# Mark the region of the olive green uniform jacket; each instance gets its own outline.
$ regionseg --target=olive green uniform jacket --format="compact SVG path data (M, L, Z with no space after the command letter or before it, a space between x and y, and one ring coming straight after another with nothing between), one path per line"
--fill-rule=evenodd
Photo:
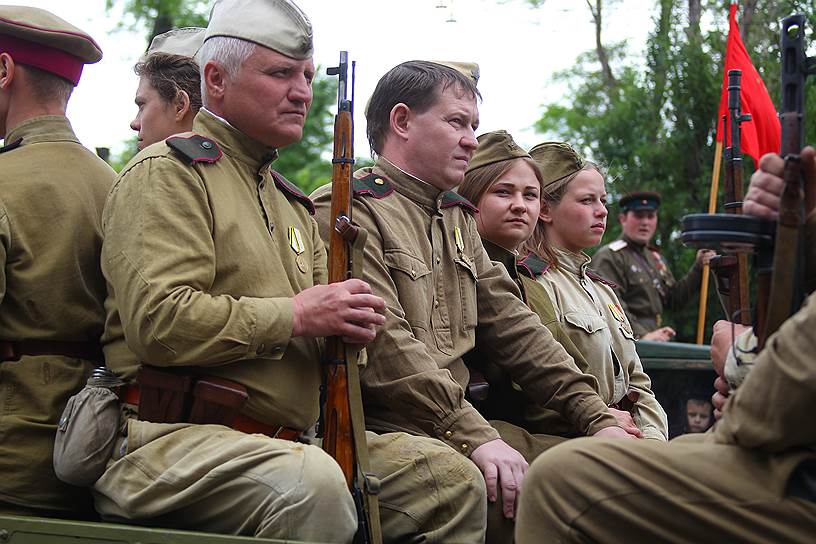
M353 220L369 232L365 253L364 278L386 302L386 323L368 349L368 365L361 376L368 428L384 431L401 431L438 438L466 455L485 442L499 438L498 433L463 396L470 374L461 357L476 346L505 369L524 390L565 415L582 433L589 434L617 423L595 391L595 378L581 374L568 354L557 344L538 318L519 299L518 290L501 265L491 262L483 247L472 214L476 208L453 191L443 191L408 175L381 158L371 172L359 170L355 184ZM333 222L330 216L330 190L324 186L313 195L321 232L325 239Z
M189 367L190 371L232 379L246 387L250 396L243 412L264 423L306 430L317 421L321 342L317 338L292 337L293 295L326 280L326 252L310 214L311 202L270 167L276 153L204 110L194 120L193 131L217 142L224 154L219 159L191 162L162 142L147 148L131 160L116 180L105 210L102 267L109 286L104 351L110 368L129 380L133 378L140 363L166 367ZM221 151L201 148L204 158Z
M600 248L593 258L593 269L618 286L618 296L621 304L632 325L636 339L664 325L662 315L665 308L674 310L688 302L699 289L701 281L701 267L696 263L682 279L677 282L665 260L655 247L638 244L624 235L619 239Z
M580 435L560 413L549 409L524 394L499 365L491 361L477 348L464 356L468 367L482 373L490 385L489 397L477 407L488 420L503 420L519 426L532 433L542 433L561 436L575 436ZM545 264L533 255L517 261L517 255L483 238L484 248L492 261L502 264L515 284L522 299L538 316L542 323L573 359L576 365L582 372L587 373L589 364L562 327L546 289L534 279L543 271Z
M611 284L588 270L591 260L585 253L573 253L557 248L553 248L558 258L558 266L550 266L537 279L544 286L554 304L557 315L568 335L589 362L588 372L598 379L600 397L609 405L619 402L630 388L640 393L633 415L635 422L645 438L666 440L668 436L667 416L651 390L651 382L644 370L636 351L634 338L630 324L619 303Z
M105 163L79 143L68 120L62 116L42 116L25 121L6 134L6 146L0 149L0 333L0 340L32 340L98 342L103 330L105 285L99 265L101 242L101 215L106 196L115 174ZM83 386L93 362L57 355L42 355L0 362L0 512L31 511L73 516L87 514L90 504L88 492L59 482L51 465L56 423L69 397Z

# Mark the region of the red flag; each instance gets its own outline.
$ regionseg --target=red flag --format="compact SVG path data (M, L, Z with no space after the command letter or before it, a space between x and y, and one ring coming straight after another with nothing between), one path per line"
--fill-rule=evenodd
M717 121L717 141L723 141L723 132L722 117L728 114L727 92L728 82L728 71L732 69L742 69L741 90L741 111L751 115L751 120L741 124L741 151L754 159L755 163L767 152L779 153L781 141L781 128L777 112L763 81L754 67L743 43L736 20L737 4L731 3L729 15L729 32L727 42L722 92ZM730 145L730 134L727 133L725 143L726 147Z

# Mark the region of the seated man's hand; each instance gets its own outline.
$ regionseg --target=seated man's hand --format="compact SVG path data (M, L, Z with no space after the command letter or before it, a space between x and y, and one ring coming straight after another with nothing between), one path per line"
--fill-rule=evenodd
M636 437L620 427L616 426L610 426L602 429L594 434L593 437L602 438L632 439L636 439Z
M642 438L642 433L635 423L632 416L629 412L610 407L607 409L616 419L619 427L632 436L638 438Z
M385 301L380 297L373 295L368 284L358 279L351 279L327 285L317 285L302 291L293 297L293 336L323 337L328 336L341 336L345 342L356 344L366 344L376 337L376 327L385 324L385 318L382 314L385 309Z
M713 326L713 331L711 341L711 357L714 368L718 376L724 376L724 371L726 358L736 338L751 327L722 320L718 320Z
M529 465L520 453L500 439L496 439L485 443L475 449L471 455L471 460L477 465L484 475L487 491L488 500L494 503L497 499L497 491L500 484L502 493L502 508L504 516L509 519L513 519L515 515L517 498L520 493L523 480Z
M745 214L767 219L777 219L781 194L784 187L784 159L776 154L770 153L763 156L759 163L759 169L752 175L750 185L744 200L743 210ZM816 208L816 150L809 146L802 150L801 155L805 181L805 210L808 215Z
M676 332L671 327L665 326L645 334L640 339L662 342L667 342L674 338Z
M723 377L719 376L714 381L715 394L714 392L711 399L714 410L714 416L715 420L719 420L721 416L729 397L730 389L727 383Z

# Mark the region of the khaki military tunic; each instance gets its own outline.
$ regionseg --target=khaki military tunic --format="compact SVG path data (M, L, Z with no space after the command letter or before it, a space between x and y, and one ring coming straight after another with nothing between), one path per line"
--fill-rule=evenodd
M326 280L326 252L310 214L311 202L270 169L276 154L204 109L195 117L193 130L218 146L200 149L210 161L191 162L163 142L143 150L121 171L107 202L104 225L103 269L110 288L104 350L110 367L124 377L133 379L139 364L183 368L194 373L221 376L245 385L250 395L244 414L264 423L308 430L318 418L322 340L292 336L293 295ZM94 488L95 503L103 518L209 531L321 542L347 542L356 528L356 512L338 465L318 447L243 433L220 425L159 424L129 418L121 446ZM424 539L429 542L455 541L458 530L473 542L483 537L484 487L477 470L440 442L394 432L386 437L368 435L371 469L381 482L380 504L383 530L393 540Z
M11 130L5 137L6 146L0 149L0 323L0 339L97 342L103 330L105 285L99 265L102 208L115 172L79 143L68 120L62 116L46 116L29 119ZM58 482L52 467L53 444L57 421L69 397L83 386L88 372L96 363L58 355L24 356L18 361L0 362L0 511L8 513L38 513L42 515L87 516L92 509L87 491Z
M588 270L590 259L586 254L569 252L558 248L553 248L559 260L558 266L550 266L537 280L544 286L554 304L557 315L568 335L589 362L588 372L598 379L600 397L608 404L614 404L620 401L630 388L640 393L633 416L644 437L662 440L667 440L668 427L666 414L651 390L651 380L644 371L636 350L632 329L610 284Z
M680 436L666 445L644 441L633 444L577 440L552 449L540 456L528 472L520 505L516 536L519 543L581 541L628 542L812 542L816 529L816 429L811 418L816 406L816 368L813 364L816 342L816 295L811 295L798 313L786 321L769 340L739 389L732 395L719 422L709 434Z
M575 435L576 431L564 418L560 413L546 408L538 403L530 401L521 391L521 387L514 383L498 364L487 359L477 348L466 354L464 359L468 367L483 373L490 385L489 397L479 405L479 410L495 426L495 420L503 420L519 426L533 433L543 433L567 437ZM585 374L590 365L567 334L559 320L546 289L534 279L542 272L544 263L533 256L518 260L517 255L483 238L483 245L490 259L503 265L516 286L521 299L537 314L542 323L573 359L576 365Z
M675 279L664 258L656 248L636 243L623 235L622 238L604 246L593 256L593 269L617 285L617 293L621 304L632 325L636 339L664 325L662 314L666 308L674 310L688 302L699 289L701 281L701 267L696 263L680 281Z
M368 349L368 364L361 377L368 428L381 431L401 431L438 438L466 456L483 443L498 438L499 434L463 396L470 375L461 357L476 346L490 359L499 363L522 388L564 414L582 433L589 434L616 423L601 399L594 393L595 379L580 373L571 359L531 311L519 299L518 291L502 266L492 262L486 254L466 200L452 192L444 192L405 173L381 158L370 173L362 170L355 185L353 220L369 232L365 253L364 278L386 302L386 323ZM322 236L326 237L330 227L330 194L326 186L313 195Z

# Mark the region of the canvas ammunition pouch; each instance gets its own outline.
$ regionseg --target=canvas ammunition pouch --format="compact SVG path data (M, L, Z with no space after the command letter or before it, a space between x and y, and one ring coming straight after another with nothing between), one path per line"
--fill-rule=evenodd
M78 393L70 398L58 423L53 455L53 464L57 477L68 484L84 487L91 486L103 473L112 454L120 423L119 399L113 390L122 384L118 377L103 366L95 369L84 388Z

